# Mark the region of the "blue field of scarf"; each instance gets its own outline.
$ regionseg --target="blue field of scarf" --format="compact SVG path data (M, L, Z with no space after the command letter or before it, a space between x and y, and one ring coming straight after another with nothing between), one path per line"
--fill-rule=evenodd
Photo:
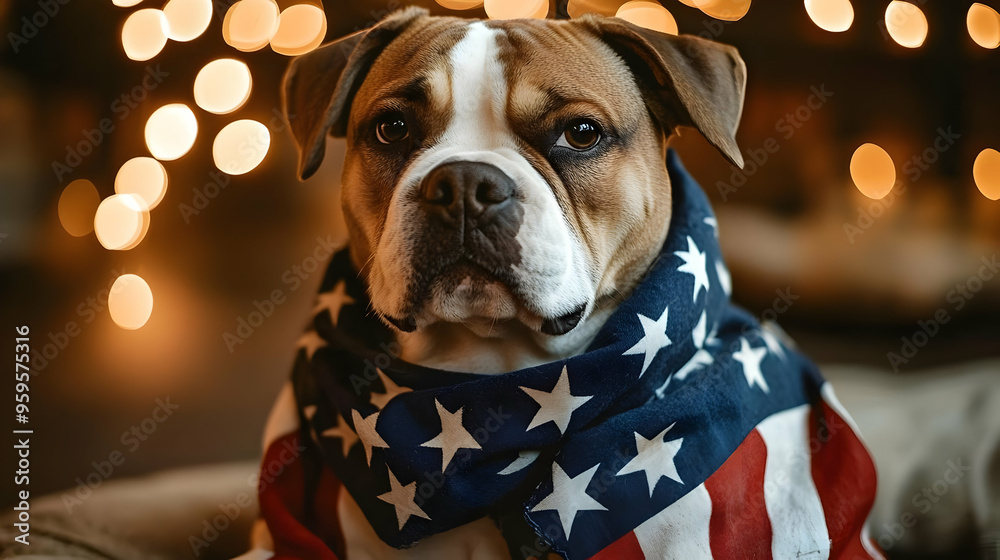
M306 438L355 500L382 540L399 548L502 510L517 511L548 546L571 560L593 556L682 498L712 476L762 420L782 411L818 401L822 380L813 365L729 301L730 279L720 253L716 220L705 195L671 151L668 161L673 193L673 217L665 244L645 278L612 315L584 355L497 376L438 371L402 362L391 331L376 317L345 249L334 257L321 287L320 310L312 323L314 341L298 352L292 381Z

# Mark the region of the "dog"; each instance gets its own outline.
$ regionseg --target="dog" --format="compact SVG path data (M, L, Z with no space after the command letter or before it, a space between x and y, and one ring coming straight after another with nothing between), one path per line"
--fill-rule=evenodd
M391 357L416 367L488 377L543 367L587 353L609 320L656 266L673 222L676 196L666 162L669 141L681 126L696 129L733 165L743 166L735 136L744 104L746 66L735 48L698 37L665 35L617 19L590 15L574 20L481 21L431 16L423 9L404 9L370 29L321 47L292 61L284 83L285 110L300 154L298 176L303 180L313 175L324 159L327 136L347 139L341 203L350 235L344 265L355 271L361 290L349 296L343 281L332 286L322 310L324 326L351 330L341 310L367 297L366 313L385 324ZM413 500L415 491L390 469L380 497L391 527L375 530L362 506L362 492L337 491L331 503L310 505L312 527L335 525L330 550L345 558L435 558L480 559L517 557L517 548L490 516L455 521L446 529L388 544L384 531L402 533L432 517ZM370 467L389 448L385 412L375 433L375 416L352 411L328 415L324 421L353 429L324 428L323 434L339 434L344 456ZM288 433L319 441L317 429L305 436L303 424L325 412L289 383L282 391L265 428L264 449L274 449ZM445 443L445 419L463 423L462 415L437 401L441 435L424 443L420 453L442 451L444 479L457 449L483 449L483 440ZM261 520L255 528L253 557L269 558L279 537L274 522ZM640 380L668 340L651 350L629 349ZM377 408L388 412L403 391L379 369L386 396ZM542 428L558 439L576 419L572 408L566 417L553 417ZM584 514L557 509L566 540ZM524 557L573 557L566 547L544 547ZM325 342L315 335L299 355L304 367ZM684 330L706 346L704 315ZM565 382L568 398L586 402L563 369L557 385ZM682 476L668 473L660 480L649 480L648 494ZM274 503L270 488L262 490L262 508ZM261 489L270 481L262 468ZM520 456L530 463L539 452ZM695 302L701 292L696 275Z

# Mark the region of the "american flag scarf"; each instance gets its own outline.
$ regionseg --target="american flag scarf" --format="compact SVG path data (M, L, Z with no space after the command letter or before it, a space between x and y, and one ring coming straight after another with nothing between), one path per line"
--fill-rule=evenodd
M302 429L270 445L264 459L295 456L285 469L261 472L260 494L262 513L274 538L277 558L344 559L336 503L339 491L349 492L381 539L395 548L410 547L425 538L487 516L497 521L514 558L545 557L551 550L568 559L722 558L880 558L863 528L875 494L875 469L854 425L814 365L729 300L730 282L717 241L717 224L705 195L671 151L668 162L673 192L673 218L665 246L643 281L609 319L586 353L561 361L499 375L482 375L434 370L402 362L391 332L375 316L346 251L335 254L322 285L318 311L296 357L292 379Z

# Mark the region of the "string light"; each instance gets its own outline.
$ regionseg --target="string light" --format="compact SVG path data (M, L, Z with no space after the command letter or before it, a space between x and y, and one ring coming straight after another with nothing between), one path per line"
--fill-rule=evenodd
M693 0L692 4L706 14L714 18L727 21L736 21L742 19L748 12L751 5L751 0Z
M567 11L570 16L574 18L578 18L587 13L594 13L609 16L614 16L622 3L622 0L569 0L567 7Z
M100 202L100 196L95 186L90 180L80 179L72 182L66 186L60 196L58 204L58 214L60 222L66 232L75 237L82 237L88 235L94 228L94 218Z
M624 4L618 9L616 16L639 26L664 33L674 35L678 35L678 29L676 21L670 12L660 4L656 2L641 0L632 0Z
M115 324L124 329L131 330L136 330L142 327L148 322L153 310L153 296L150 288L146 281L136 274L125 274L116 279L109 292L108 299L108 307L110 315Z
M161 10L151 9L142 9L131 14L124 22L121 34L122 45L126 55L130 59L138 61L145 61L151 59L161 52L167 41L168 35L168 23L165 15Z
M145 157L136 157L123 164L116 175L115 184L115 193L120 194L131 194L137 196L142 202L146 211L154 209L164 198L168 184L168 178L166 170L162 164L153 158Z
M485 0L484 7L487 14L490 18L494 20L528 18L542 19L547 16L549 8L548 0Z
M94 229L99 241L106 249L122 251L129 250L137 246L144 238L149 226L149 214L144 201L136 195L128 194L117 194L109 197L100 203L95 215Z
M213 61L205 65L197 74L194 84L194 97L197 105L204 110L216 114L227 114L235 111L242 107L249 99L252 91L252 76L249 68L244 62L234 59L226 58Z
M213 156L216 166L222 171L231 175L240 175L250 172L260 164L268 153L270 142L270 135L266 126L254 120L239 120L228 125L219 132L213 144Z
M466 10L478 8L483 6L483 0L436 0L438 4L445 8L453 10Z
M980 3L975 3L970 8L967 15L967 26L969 34L975 43L984 48L990 49L994 49L1000 46L1000 15L997 11L990 7Z
M149 151L157 159L163 161L172 161L184 156L192 147L196 139L198 127L194 113L186 105L178 103L166 105L156 110L147 121L145 129L145 140Z
M289 56L298 56L312 51L321 44L327 32L327 21L325 13L320 7L310 4L298 4L289 7L282 11L279 17L278 29L270 41L271 49L278 53Z
M888 6L885 13L885 20L886 28L891 38L900 45L907 48L918 48L925 42L928 32L928 24L925 14L914 4L898 0L893 0Z
M852 157L850 164L850 171L853 181L860 192L870 198L878 200L884 198L893 188L896 178L895 166L892 159L886 151L876 144L866 143L857 148Z
M810 18L817 26L826 31L833 32L845 32L851 27L854 17L854 10L850 0L805 0L805 8Z
M994 149L987 148L981 151L978 155L974 163L973 172L974 179L980 192L990 200L1000 200L1000 152Z
M274 0L239 0L231 6L224 17L223 26L223 36L227 44L241 51L252 52L265 47L278 30L280 11Z
M162 8L168 24L167 35L169 39L180 42L185 42L193 40L202 35L207 29L211 21L213 10L212 0L169 0Z

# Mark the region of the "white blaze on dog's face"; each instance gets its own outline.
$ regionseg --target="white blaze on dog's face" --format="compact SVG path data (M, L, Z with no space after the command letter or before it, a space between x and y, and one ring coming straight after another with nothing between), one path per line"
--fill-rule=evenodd
M671 196L665 161L666 139L677 125L695 126L733 162L742 163L733 137L742 107L744 68L734 49L695 38L677 38L643 30L616 19L590 18L562 22L527 20L487 22L430 17L423 10L407 10L394 15L368 33L352 36L296 60L286 80L286 110L302 153L301 175L311 175L321 161L326 133L347 136L348 148L343 179L343 205L350 232L352 257L366 279L375 311L402 331L424 329L439 323L460 323L483 335L505 332L510 323L550 335L566 334L595 309L608 306L631 291L657 254L670 222Z

